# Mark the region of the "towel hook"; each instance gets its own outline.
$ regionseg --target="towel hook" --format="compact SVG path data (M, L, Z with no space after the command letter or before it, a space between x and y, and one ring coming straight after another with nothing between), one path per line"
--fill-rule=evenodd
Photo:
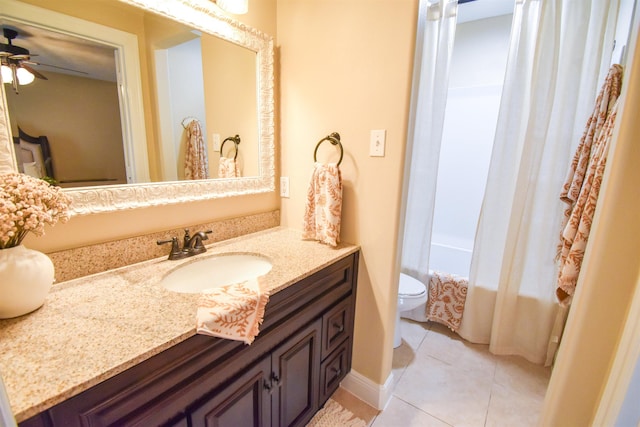
M188 116L184 118L181 123L183 127L183 128L187 129L187 125L193 121L198 121L198 119L192 116Z
M337 163L337 167L341 164L343 157L343 147L340 140L340 136L338 132L334 132L320 140L317 144L314 153L314 162L317 162L317 153L318 149L322 142L329 141L333 145L338 145L340 149L340 157Z
M241 141L241 139L237 133L235 136L229 137L223 140L223 141L220 148L220 156L224 155L223 154L223 150L224 144L228 141L234 141L235 151L234 159L235 161L238 155L238 147Z

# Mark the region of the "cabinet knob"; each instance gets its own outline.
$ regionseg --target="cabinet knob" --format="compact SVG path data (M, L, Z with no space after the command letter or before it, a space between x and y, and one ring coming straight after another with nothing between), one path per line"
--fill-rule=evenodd
M274 381L276 386L280 387L281 385L281 381L278 375L274 372L273 371L271 377L272 381Z
M271 392L272 388L272 385L270 381L266 381L266 379L263 384L263 388L269 392Z
M333 323L332 327L333 326L339 332L343 332L344 330L344 324L340 323Z

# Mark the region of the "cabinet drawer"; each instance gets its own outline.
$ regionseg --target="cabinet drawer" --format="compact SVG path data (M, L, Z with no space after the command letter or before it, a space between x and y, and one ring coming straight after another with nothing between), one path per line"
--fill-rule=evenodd
M352 318L353 310L351 310L352 298L350 297L341 302L323 315L322 360L334 351L348 336L352 335L351 331L353 323Z
M351 362L351 354L350 339L342 343L321 365L320 378L320 408L329 397L333 394L338 387L341 381L350 370Z

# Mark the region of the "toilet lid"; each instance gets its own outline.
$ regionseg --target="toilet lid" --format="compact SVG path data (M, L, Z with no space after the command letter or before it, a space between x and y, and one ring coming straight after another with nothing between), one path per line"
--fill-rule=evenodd
M426 291L426 286L416 279L401 273L399 284L399 295L418 296L424 294Z

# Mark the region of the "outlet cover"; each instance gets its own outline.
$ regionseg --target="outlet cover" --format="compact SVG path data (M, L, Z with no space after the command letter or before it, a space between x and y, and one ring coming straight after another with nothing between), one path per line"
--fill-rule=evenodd
M289 198L290 197L289 186L289 177L280 177L280 193L281 197L285 198Z

